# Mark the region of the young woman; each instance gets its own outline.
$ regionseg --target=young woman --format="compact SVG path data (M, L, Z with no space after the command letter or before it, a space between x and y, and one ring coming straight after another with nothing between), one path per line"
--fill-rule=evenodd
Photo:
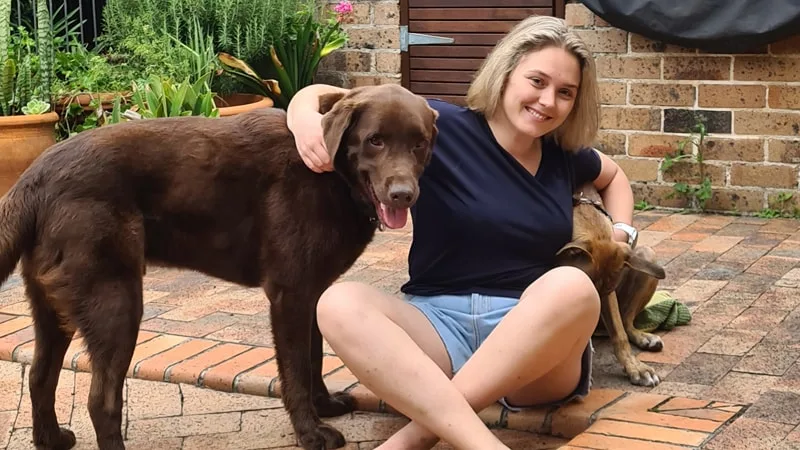
M613 160L591 148L600 122L595 64L585 44L557 17L535 16L522 21L500 41L479 70L469 90L466 108L431 99L428 104L439 112L437 139L430 164L421 178L419 202L412 208L413 240L409 256L409 280L402 288L405 298L396 298L370 285L347 281L333 285L322 295L317 310L319 327L333 349L365 386L413 421L378 448L385 449L429 449L441 438L460 449L506 448L474 413L498 401L511 408L569 401L589 393L592 350L590 339L599 318L599 297L587 275L572 267L554 267L554 254L571 239L573 188L593 180L615 222L625 224L615 231L617 240L628 241L626 226L632 222L633 197L628 180ZM330 155L323 142L318 96L342 90L334 86L312 85L297 93L288 109L288 123L297 140L298 151L310 169L320 172L332 169Z

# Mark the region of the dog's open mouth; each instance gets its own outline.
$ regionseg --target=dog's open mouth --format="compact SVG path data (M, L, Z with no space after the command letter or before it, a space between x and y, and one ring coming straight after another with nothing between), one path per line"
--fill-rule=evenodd
M372 184L368 176L364 176L366 188L373 203L378 218L383 225L390 229L396 229L403 228L406 224L408 216L408 208L397 208L389 206L379 200L376 194Z

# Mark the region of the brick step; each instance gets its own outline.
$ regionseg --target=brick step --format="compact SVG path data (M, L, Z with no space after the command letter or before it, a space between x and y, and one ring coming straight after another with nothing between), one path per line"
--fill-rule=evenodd
M610 389L594 389L585 400L560 407L527 409L520 412L511 411L497 403L478 413L490 427L543 434L572 440L567 445L577 448L609 448L672 449L698 448L740 415L747 405L742 405ZM270 348L153 332L142 330L139 334L137 345L128 373L130 378L192 385L219 391L280 398L281 392L274 349ZM324 378L330 391L346 391L356 397L359 411L400 414L359 383L338 357L326 354L323 363ZM34 345L30 317L21 316L0 324L0 359L26 364L32 361ZM92 368L80 337L75 337L61 367L79 372L88 372Z

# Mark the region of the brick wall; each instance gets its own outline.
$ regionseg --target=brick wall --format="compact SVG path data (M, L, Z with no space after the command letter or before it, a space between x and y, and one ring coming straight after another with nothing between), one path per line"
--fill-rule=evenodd
M345 87L350 87L401 82L400 36L399 27L399 4L397 0L381 1L352 1L354 11L343 24L348 33L349 41L346 47L331 54L321 61L318 74L315 81ZM333 7L337 0L319 0Z
M699 182L698 169L694 163L679 164L667 171L660 170L664 155L676 152L678 141L688 136L687 130L696 122L695 113L704 116L709 135L703 154L714 194L707 207L713 210L754 212L773 204L775 196L782 192L797 192L800 163L800 36L757 49L747 54L712 54L697 49L668 45L611 27L581 4L572 2L566 6L566 20L580 34L595 53L601 85L602 107L601 134L597 145L604 152L615 157L633 183L636 198L657 205L683 207L686 203L680 197L665 199L676 181Z
M596 146L617 160L631 180L636 198L657 206L684 207L688 202L680 197L667 198L676 182L699 182L699 171L695 162L678 163L668 171L660 170L665 155L676 152L678 141L688 136L687 129L696 122L696 113L703 116L709 133L704 152L705 172L712 181L713 196L706 205L709 210L755 212L774 205L775 196L785 192L795 192L794 205L800 207L800 195L797 191L800 166L800 36L757 49L747 54L712 54L694 49L662 44L612 27L577 2L566 6L566 19L595 52L601 84L602 102L602 129ZM346 26L350 36L349 46L332 55L323 63L317 80L341 86L355 86L400 81L399 24L398 2L393 0L356 1L353 15Z

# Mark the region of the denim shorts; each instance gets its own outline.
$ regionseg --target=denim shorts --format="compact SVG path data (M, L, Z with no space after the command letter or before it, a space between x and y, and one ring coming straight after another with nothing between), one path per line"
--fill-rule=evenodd
M405 296L406 300L424 314L433 326L443 342L449 356L453 374L457 373L503 318L518 302L517 298L471 294L466 295ZM582 357L582 373L578 385L572 394L561 400L545 405L530 405L533 406L555 406L582 399L587 396L591 388L591 372L593 349L590 339ZM499 403L511 410L518 411L523 408L509 405L504 399L498 399Z

